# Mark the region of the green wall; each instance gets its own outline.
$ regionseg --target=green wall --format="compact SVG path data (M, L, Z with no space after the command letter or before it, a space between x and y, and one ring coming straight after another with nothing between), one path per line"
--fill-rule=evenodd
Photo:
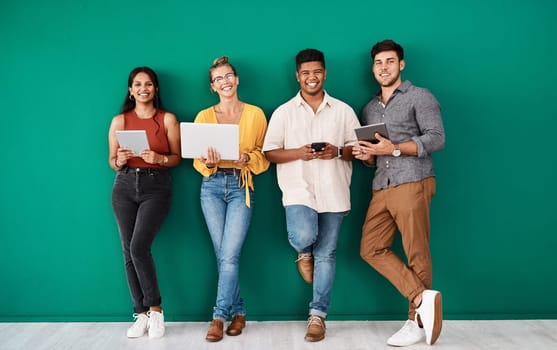
M370 72L369 48L377 41L391 37L405 46L407 64L403 78L430 89L441 103L447 135L447 148L435 155L438 191L432 205L432 251L434 262L434 287L443 292L446 319L556 318L557 314L557 282L554 253L557 242L555 224L555 155L552 145L557 123L555 80L557 4L551 0L513 1L399 1L394 3L354 0L341 1L215 1L190 3L181 1L29 1L0 3L0 98L2 102L0 144L2 167L0 171L0 283L0 321L128 320L132 311L110 196L114 173L107 165L107 130L125 95L127 74L134 66L149 65L159 73L163 101L183 121L192 121L198 111L218 101L207 85L207 69L215 57L228 54L241 76L240 95L243 100L261 106L269 119L272 110L298 92L294 74L294 56L301 48L314 47L325 51L328 71L326 90L359 110L377 89ZM200 179L188 159L174 171L175 184L172 211L153 247L167 320L209 320L216 291L215 260L198 201ZM304 319L312 290L297 274L294 251L288 244L274 166L256 179L255 214L241 259L241 284L250 320ZM352 186L352 212L345 220L338 246L337 276L332 295L330 319L403 319L407 303L391 285L359 258L360 227L369 201L372 171L355 162Z

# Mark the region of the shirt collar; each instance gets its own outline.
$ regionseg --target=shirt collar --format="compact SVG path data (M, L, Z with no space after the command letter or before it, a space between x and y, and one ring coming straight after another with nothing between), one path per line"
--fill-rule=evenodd
M411 86L412 85L410 81L409 80L405 80L396 88L393 94L398 92L403 93L407 92ZM380 90L374 95L379 98L380 98L381 94L381 90Z
M333 102L330 95L329 96L325 89L324 91L324 95L323 100L320 105L324 105L331 106ZM297 95L295 97L295 102L296 106L300 106L308 103L302 98L301 93L301 91L298 91Z

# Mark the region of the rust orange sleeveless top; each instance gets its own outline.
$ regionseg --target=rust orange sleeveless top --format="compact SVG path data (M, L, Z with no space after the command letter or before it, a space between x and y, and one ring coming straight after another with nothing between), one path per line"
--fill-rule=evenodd
M124 113L124 130L145 130L149 144L150 149L160 154L167 155L170 153L169 144L164 125L164 119L165 111L161 110L157 110L153 118L143 119L138 117L134 110ZM152 168L167 168L158 164L152 164L146 163L141 157L133 157L128 160L127 164L129 167Z

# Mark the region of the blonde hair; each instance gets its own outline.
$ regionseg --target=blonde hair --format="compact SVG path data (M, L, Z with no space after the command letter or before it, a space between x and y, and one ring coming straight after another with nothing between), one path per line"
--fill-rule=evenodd
M213 79L211 74L213 70L219 67L228 65L232 70L235 76L237 73L235 68L229 61L229 60L228 56L222 56L213 60L213 63L209 69L209 82L212 83Z

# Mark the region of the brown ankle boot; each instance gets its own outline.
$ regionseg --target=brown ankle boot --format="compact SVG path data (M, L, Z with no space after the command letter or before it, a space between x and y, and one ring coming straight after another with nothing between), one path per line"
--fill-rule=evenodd
M206 336L206 340L212 342L216 342L222 340L223 336L223 332L224 324L223 320L219 319L213 319L211 323L208 331Z
M242 329L245 327L246 323L245 316L243 315L237 315L235 316L234 316L226 331L226 334L230 336L234 336L238 335L242 333Z

